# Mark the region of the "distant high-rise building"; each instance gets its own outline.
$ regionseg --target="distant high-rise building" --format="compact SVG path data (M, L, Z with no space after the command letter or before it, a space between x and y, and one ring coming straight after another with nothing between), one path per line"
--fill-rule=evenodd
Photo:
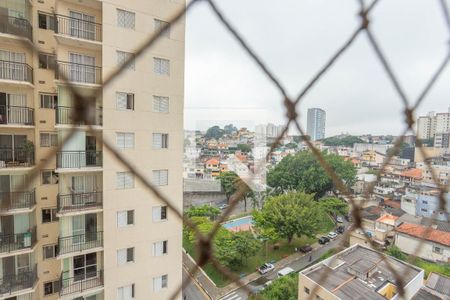
M450 107L449 111L444 113L438 113L430 112L425 116L420 116L417 120L417 139L430 139L434 137L438 133L446 133L450 132Z
M325 136L325 134L326 112L323 110L319 108L310 108L309 110L308 108L307 119L307 133L313 141L323 139Z

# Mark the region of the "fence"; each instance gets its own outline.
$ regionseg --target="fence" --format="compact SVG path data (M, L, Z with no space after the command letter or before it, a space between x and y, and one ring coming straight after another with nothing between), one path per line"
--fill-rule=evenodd
M306 135L304 130L299 121L297 112L305 96L334 65L340 58L354 43L359 36L365 35L371 48L374 52L386 75L396 91L404 109L405 126L401 135L395 142L394 149L398 150L404 139L405 134L409 132L414 133L414 113L423 102L437 80L446 68L450 59L450 52L447 53L414 102L408 99L404 90L370 27L371 13L382 0L374 0L368 4L359 0L360 8L358 12L360 19L359 24L337 50L311 78L297 95L293 96L289 95L283 85L260 58L255 50L251 48L236 27L231 24L227 18L217 6L215 0L191 0L181 11L177 11L162 27L144 41L139 49L119 68L106 75L101 82L100 71L95 66L71 66L67 63L58 62L57 78L69 82L102 83L104 88L120 76L127 66L153 46L160 36L164 34L168 27L180 21L188 11L201 3L208 6L217 19L239 44L242 49L257 66L281 95L280 104L284 106L287 118L283 132L276 138L270 150L274 149L290 126L294 126L302 135ZM220 264L215 257L212 245L212 239L238 202L242 199L248 188L244 184L231 198L230 205L218 219L212 229L207 235L201 234L194 224L188 219L183 217L183 213L177 209L175 204L172 200L165 197L147 180L145 175L135 168L126 157L109 142L103 139L103 148L110 152L126 167L133 171L136 178L142 182L144 186L171 209L177 217L184 220L184 225L193 230L197 233L198 264L190 271L195 274L199 272L199 268L209 263L226 277L240 285L244 286L237 275L231 272ZM310 141L306 140L306 144L322 167L332 179L333 183L339 191L351 204L355 204L353 196L323 157L321 153ZM88 101L79 93L74 85L69 85L75 95L78 109L75 121L84 121L90 114L88 110ZM351 230L362 229L362 220L358 205L352 205L353 226ZM402 274L397 272L387 261L387 266L394 275L398 294L404 295ZM448 27L450 37L450 19L448 5L445 0L436 0L441 7L446 28ZM441 185L436 177L432 178L440 190L440 209L445 211L445 203L444 194L448 187ZM191 279L189 278L174 290L168 299L175 299ZM378 180L385 167L388 165L396 151L391 151L377 173ZM50 153L53 157L60 150L62 146L73 134L73 129L56 150ZM46 165L45 159L34 168L32 175L36 176L41 168ZM418 141L418 149L424 157L428 158L422 144ZM317 289L321 282L328 276L330 272L324 272L318 282ZM368 198L377 182L373 182L365 196ZM101 136L89 125L89 132L101 139ZM374 241L366 236L367 241L373 245ZM350 231L346 231L344 239L348 237ZM431 230L427 230L423 236L427 236ZM310 294L314 295L317 290L313 290ZM425 160L430 169L433 167Z

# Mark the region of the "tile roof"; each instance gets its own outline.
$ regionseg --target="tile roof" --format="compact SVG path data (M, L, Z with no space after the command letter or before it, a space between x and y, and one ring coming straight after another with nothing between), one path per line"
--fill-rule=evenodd
M413 168L408 170L407 170L401 173L400 175L404 177L410 177L416 179L422 179L422 171L421 169Z
M415 237L426 240L438 243L450 247L450 233L431 228L432 229L421 225L404 223L396 228L396 231L402 233Z

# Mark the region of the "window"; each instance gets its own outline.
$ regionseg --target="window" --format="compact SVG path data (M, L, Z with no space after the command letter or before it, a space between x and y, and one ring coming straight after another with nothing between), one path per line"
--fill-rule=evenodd
M43 246L43 257L44 261L46 259L54 258L57 256L58 250L58 244L54 244L50 245L47 245Z
M433 248L432 248L434 253L441 254L443 254L443 248L442 248L438 246L433 246Z
M158 75L162 75L169 76L170 74L170 61L166 59L158 58L155 57L154 60L154 73Z
M57 133L51 132L41 132L40 135L40 146L43 147L56 147L57 145L58 137Z
M155 96L153 96L153 110L154 112L167 113L169 112L169 97Z
M310 292L309 288L305 287L304 286L304 291L306 294L310 294Z
M116 185L117 189L129 189L134 187L134 174L133 174L130 172L118 172L116 173L117 177L117 180Z
M117 25L120 27L130 29L135 29L135 13L127 11L121 9L117 9Z
M58 182L58 174L52 170L42 170L41 173L41 183L42 185L51 184L57 184Z
M127 300L134 299L135 295L134 288L135 290L134 284L130 284L132 285L129 285L118 288L118 300Z
M163 186L168 185L168 170L153 170L153 183L158 186Z
M423 204L428 204L428 201L423 200L422 203Z
M165 220L167 220L167 206L159 206L157 207L153 207L153 221L155 222Z
M156 149L164 149L168 148L168 134L158 133L153 133L153 148Z
M427 209L422 208L421 211L423 212L427 212Z
M56 216L57 210L56 208L49 208L45 209L42 209L42 223L47 223L54 222L58 220L58 217Z
M58 100L58 98L57 94L39 94L40 98L40 108L55 109L56 109Z
M118 148L123 149L127 149L134 148L134 133L116 133L116 144Z
M55 28L55 19L53 15L44 13L38 13L38 24L39 28L43 29L54 30Z
M117 250L117 264L120 265L125 265L123 264L134 262L134 249L133 247L131 248L126 248Z
M124 68L126 68L130 70L135 70L135 63L134 54L132 53L120 51L116 51L117 55L117 63L119 67L123 66L128 59L132 58L131 62Z
M164 288L167 288L168 284L168 275L164 275L157 277L153 278L153 290L156 292Z
M154 256L161 256L165 254L167 254L167 249L168 241L161 241L153 244L153 250Z
M170 23L157 19L154 20L155 27L155 31L159 31L160 30L164 27L165 27L165 29L161 34L162 37L170 38Z
M134 210L130 210L126 211L119 211L117 214L117 224L118 228L126 227L126 226L130 225L134 225Z
M60 289L59 280L55 280L57 281L46 282L43 284L44 288L44 296L53 294L59 292Z
M130 93L118 92L116 94L116 106L118 110L134 110L134 94Z
M51 54L43 53L39 53L38 56L39 64L39 68L42 69L55 69L55 55Z

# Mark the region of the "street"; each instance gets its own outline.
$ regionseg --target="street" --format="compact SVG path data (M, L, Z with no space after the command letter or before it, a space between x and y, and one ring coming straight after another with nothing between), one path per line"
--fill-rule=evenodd
M342 235L339 235L339 237L325 245L321 245L317 248L316 248L311 252L301 257L289 265L292 269L297 272L311 264L314 264L314 260L316 260L327 251L338 246L340 242ZM276 279L277 277L277 270L275 270L270 272L270 274L261 277L255 281L248 284L249 290L260 290L265 282ZM243 288L241 288L236 290L221 298L221 300L244 300L248 298L248 292ZM309 258L312 255L312 260L310 263Z
M197 284L194 280L191 280L189 284L183 289L183 300L203 300L205 299L209 300L210 299L205 293ZM190 275L187 272L183 266L182 276L183 282L188 279Z

